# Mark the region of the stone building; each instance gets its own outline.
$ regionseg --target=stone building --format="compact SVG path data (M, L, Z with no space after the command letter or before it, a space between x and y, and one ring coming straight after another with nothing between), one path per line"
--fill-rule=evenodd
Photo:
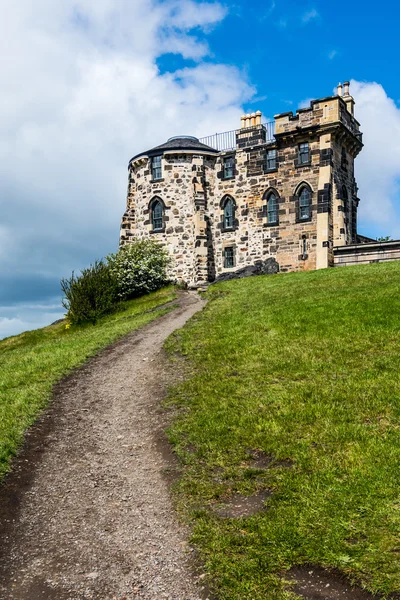
M326 268L334 265L335 248L357 244L357 210L359 202L354 171L354 160L363 147L359 124L354 116L354 102L347 81L343 86L339 84L336 95L312 101L310 107L277 115L272 122L263 124L261 112L242 116L240 129L202 139L186 136L173 137L163 144L132 158L129 164L129 180L126 211L122 218L121 245L139 238L151 236L167 248L171 258L170 274L174 279L196 286L246 267L272 265L283 272Z

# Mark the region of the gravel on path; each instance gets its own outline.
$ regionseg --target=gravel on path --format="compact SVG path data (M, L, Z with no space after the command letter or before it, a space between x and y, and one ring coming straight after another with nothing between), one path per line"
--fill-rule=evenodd
M195 291L180 294L179 308L117 342L61 382L56 388L51 406L28 434L24 448L0 488L0 598L10 600L134 600L198 600L205 597L200 577L194 574L187 532L175 515L164 471L171 466L168 453L161 451L166 419L159 403L165 395L167 380L166 360L162 350L162 342L201 308L204 303Z

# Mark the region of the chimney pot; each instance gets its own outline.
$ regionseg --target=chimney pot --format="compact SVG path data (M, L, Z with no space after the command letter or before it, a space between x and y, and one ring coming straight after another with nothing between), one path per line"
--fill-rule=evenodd
M344 83L344 96L349 96L350 94L349 90L350 84L350 83L351 82L347 81L345 82Z
M337 87L337 95L341 97L343 96L343 87L341 83L339 82L338 86Z

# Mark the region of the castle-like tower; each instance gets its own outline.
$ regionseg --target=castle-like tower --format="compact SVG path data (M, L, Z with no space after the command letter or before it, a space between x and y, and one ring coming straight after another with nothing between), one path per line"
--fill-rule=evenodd
M354 116L354 102L347 83L338 85L337 95L312 101L310 107L277 115L272 123L262 124L261 112L243 116L240 130L205 138L204 143L196 138L184 136L172 138L164 144L136 156L129 162L129 179L126 211L123 216L121 230L121 244L140 238L151 236L166 247L171 257L170 276L195 287L226 273L274 259L282 272L326 268L334 265L334 247L357 243L357 187L354 175L354 160L363 145L358 123Z

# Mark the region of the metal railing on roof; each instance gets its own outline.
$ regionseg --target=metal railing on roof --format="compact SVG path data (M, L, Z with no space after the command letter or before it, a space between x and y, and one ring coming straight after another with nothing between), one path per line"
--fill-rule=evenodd
M200 142L209 146L217 150L222 151L232 150L236 149L236 130L232 130L226 132L218 133L208 136L199 139ZM274 141L275 127L275 121L264 122L263 124L266 129L266 142L270 142Z

